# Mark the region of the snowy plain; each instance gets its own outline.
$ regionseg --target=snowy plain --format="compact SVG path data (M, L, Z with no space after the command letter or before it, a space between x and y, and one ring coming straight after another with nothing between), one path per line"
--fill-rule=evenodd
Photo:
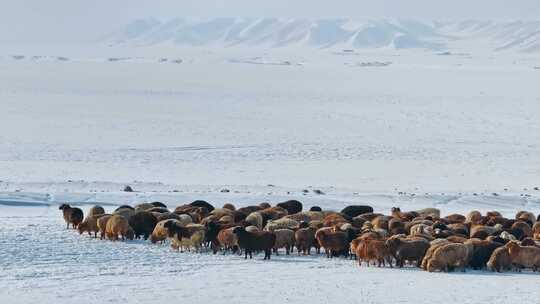
M219 206L228 201L240 206L268 201L273 203L296 198L309 205L338 210L351 203L365 203L386 214L395 205L407 211L430 206L440 208L443 213L498 210L508 217L523 209L540 214L540 142L540 56L531 46L503 51L470 46L474 37L453 45L457 49L395 48L390 45L364 49L344 49L342 44L329 48L300 45L276 48L265 45L225 47L216 45L180 46L168 41L140 46L140 37L127 43L77 48L32 49L7 46L0 55L0 262L0 303L69 303L75 294L79 303L151 303L163 300L251 303L301 302L328 303L338 298L342 301L424 303L458 301L464 303L524 301L538 297L536 276L530 273L495 274L484 272L432 274L413 269L359 269L354 261L316 257L280 256L265 264L260 257L245 262L241 257L173 252L167 247L137 241L121 243L98 241L66 230L57 205L66 201L86 208L98 203L111 210L117 205L159 200L172 207L201 198ZM521 32L528 28L532 40L536 22L519 27ZM129 183L137 192L125 193L120 190ZM497 26L486 24L486 30L498 30ZM314 194L313 189L323 190L323 195Z

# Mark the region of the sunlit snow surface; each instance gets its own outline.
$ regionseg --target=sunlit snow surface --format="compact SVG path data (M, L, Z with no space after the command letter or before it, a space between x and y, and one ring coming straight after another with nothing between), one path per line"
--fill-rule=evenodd
M372 303L403 302L425 303L455 301L474 303L489 301L493 303L506 303L511 300L526 301L537 294L537 275L529 272L495 274L490 272L469 270L465 273L428 273L415 268L396 269L359 266L355 261L342 258L329 260L324 255L302 256L281 254L268 262L262 260L262 255L247 261L240 256L205 253L177 253L165 245L154 245L144 241L115 242L103 241L66 229L57 205L45 206L0 206L0 261L2 268L0 275L0 302L5 303L73 303L74 299L79 303L151 303L174 300L221 303L225 300L237 303L259 303L302 302L308 299L313 303L328 303L334 300ZM208 194L196 196L219 202L232 200L247 201L249 197L219 194ZM325 199L308 196L300 198L307 204L318 204L329 208L333 205L340 208L345 202L324 203ZM369 198L377 209L386 210L385 204L391 205L390 198L377 200L374 196ZM252 195L249 200L257 201L282 199L278 196ZM416 203L408 201L400 206L414 207ZM122 197L117 194L109 194L109 198ZM195 196L179 196L179 200ZM111 212L115 207L109 206L106 211ZM486 203L485 208L497 206Z

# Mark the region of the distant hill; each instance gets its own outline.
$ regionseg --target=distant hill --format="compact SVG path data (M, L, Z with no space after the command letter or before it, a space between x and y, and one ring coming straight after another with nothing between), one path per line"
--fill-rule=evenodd
M466 51L479 49L493 51L501 51L508 50L526 52L540 52L540 21L510 21L506 22L484 21L441 22L437 21L429 22L413 20L386 20L320 19L235 18L193 19L177 18L166 21L160 21L153 19L140 19L109 35L103 42L112 45L151 46L162 44L185 46L254 47L286 48L293 47L353 49L385 48L398 49L425 49L439 51L448 51L453 50Z

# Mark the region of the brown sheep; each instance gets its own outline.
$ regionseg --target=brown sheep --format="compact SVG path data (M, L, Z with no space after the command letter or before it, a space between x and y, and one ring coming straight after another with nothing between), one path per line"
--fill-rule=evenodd
M78 230L79 234L86 232L90 235L91 235L92 231L94 233L94 237L97 238L97 234L100 230L97 223L99 218L105 215L103 214L99 214L95 215L90 215L85 218L78 226Z
M234 205L230 203L225 203L227 204L224 204L222 208L224 209L228 209L232 211L236 211L236 209Z
M436 218L434 219L440 218L440 210L436 208L426 208L418 210L417 209L416 213L423 217L427 217Z
M483 217L481 213L479 211L475 210L470 212L469 212L466 217L465 223L480 224L482 221Z
M536 218L533 213L525 211L519 211L516 215L515 219L518 220L520 220L529 223L532 227L536 222Z
M94 205L96 206L91 207L88 212L87 216L99 215L100 214L105 214L105 211L103 207L98 205Z
M349 246L348 237L345 232L337 231L333 231L333 229L329 227L325 228L322 228L316 231L315 237L321 247L324 248L328 259L343 252L348 252Z
M429 272L438 271L436 270L447 272L455 267L459 268L463 271L465 271L465 267L469 264L473 251L473 245L469 243L469 244L452 243L450 244L444 245L439 248L435 251L430 259L427 264L427 269Z
M518 265L525 268L531 268L535 271L539 270L540 264L540 248L533 246L520 246L516 241L510 241L505 246L508 250L512 264L514 265Z
M448 224L460 223L464 223L466 221L466 217L460 214L451 214L443 218Z
M311 247L315 247L318 248L318 244L315 237L316 228L310 227L302 228L298 229L295 233L295 239L298 255L302 254L305 255L310 255Z
M252 257L252 252L262 250L266 253L265 254L264 260L270 260L271 255L271 251L274 246L276 241L276 237L274 233L266 231L256 232L247 232L244 227L234 227L233 232L238 238L238 243L241 249L244 249L245 255L245 260L249 254L251 260Z
M524 237L533 237L534 233L533 234L533 230L530 225L523 221L516 221L511 227L511 229L518 229L522 231Z
M135 205L135 211L146 211L155 207L153 204L149 203L143 203Z
M73 229L76 229L79 224L83 221L83 216L84 218L83 211L79 208L69 206L71 205L66 204L62 204L59 208L63 213L63 217L66 223L66 229L69 229L69 225L72 224Z
M511 259L507 248L503 246L498 248L494 250L490 258L487 263L488 270L489 269L493 271L501 272L505 270L512 270L513 268Z
M193 246L196 252L199 252L202 246L202 244L205 238L205 226L198 224L189 224L184 227L177 224L177 223L169 221L164 224L164 226L168 231L168 236L172 239L171 243L171 247L182 252L185 248L189 252Z
M423 259L430 245L428 241L424 239L418 239L412 240L402 239L398 237L394 237L386 240L386 245L392 255L396 260L396 265L402 268L405 261L416 262L418 268L420 267Z
M286 252L286 255L289 255L295 244L295 233L293 230L287 229L277 229L272 232L274 233L276 237L275 244L273 248L276 255L278 255L278 250L281 248L285 248Z
M282 218L277 220L276 220L268 222L268 223L264 229L264 230L269 231L273 231L277 229L290 229L295 230L299 228L300 223L297 221L290 219Z
M251 212L245 219L245 221L252 225L257 227L260 229L264 228L263 227L263 217L260 212Z
M362 261L366 261L368 268L371 261L377 261L378 267L385 266L385 260L389 261L390 266L392 267L392 264L389 260L391 254L389 250L384 241L378 240L369 239L363 240L356 246L356 254L358 261L359 266L361 267Z
M401 219L405 221L410 221L419 216L419 213L414 211L406 212L402 212L400 208L398 207L392 207L391 211L391 215L392 217Z
M100 233L100 239L102 240L105 238L106 234L106 226L108 221L112 216L112 214L104 214L106 215L102 215L97 221L97 225Z
M452 243L448 240L446 239L436 239L430 242L430 246L426 252L422 261L421 266L422 269L427 270L427 265L433 254L437 249L443 246Z
M533 239L538 240L540 240L540 221L537 221L533 226ZM540 218L540 215L539 216Z
M181 226L179 221L175 219L166 219L168 220L163 220L158 222L155 227L150 237L150 241L154 244L158 242L162 242L166 240L169 234L168 230L165 226L167 222L173 222L180 225Z
M218 232L215 242L212 242L213 253L216 254L219 250L223 250L223 254L230 250L234 253L238 251L239 248L238 243L238 237L233 233L234 227L222 229Z
M124 217L120 215L114 215L107 221L106 228L106 234L108 239L113 240L118 240L120 234L121 240L125 240L132 237L129 232L131 228L129 225L128 220Z

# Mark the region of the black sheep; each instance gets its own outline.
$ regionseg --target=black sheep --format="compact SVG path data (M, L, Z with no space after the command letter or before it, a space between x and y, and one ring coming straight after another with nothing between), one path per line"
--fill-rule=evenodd
M364 205L350 205L341 210L341 213L346 215L352 218L362 214L368 213L372 213L374 209L370 206Z
M240 248L244 249L245 253L245 260L249 254L251 260L252 257L252 252L255 251L264 250L265 254L264 260L270 259L272 249L275 245L276 237L272 232L266 231L250 232L246 231L244 227L235 227L233 232L238 238L238 243Z
M129 224L134 231L136 239L139 239L141 235L144 237L144 240L147 240L152 233L158 221L155 215L150 212L146 211L139 211L129 218Z
M204 207L210 212L211 212L215 209L212 205L207 202L203 200L196 200L190 204L191 206L200 207Z
M301 212L303 207L302 203L296 200L290 200L288 201L276 204L276 206L286 209L289 215Z
M66 229L69 229L69 224L73 224L72 225L74 229L82 222L84 217L83 212L80 208L74 208L67 204L62 204L58 209L63 211L63 217L66 222Z

